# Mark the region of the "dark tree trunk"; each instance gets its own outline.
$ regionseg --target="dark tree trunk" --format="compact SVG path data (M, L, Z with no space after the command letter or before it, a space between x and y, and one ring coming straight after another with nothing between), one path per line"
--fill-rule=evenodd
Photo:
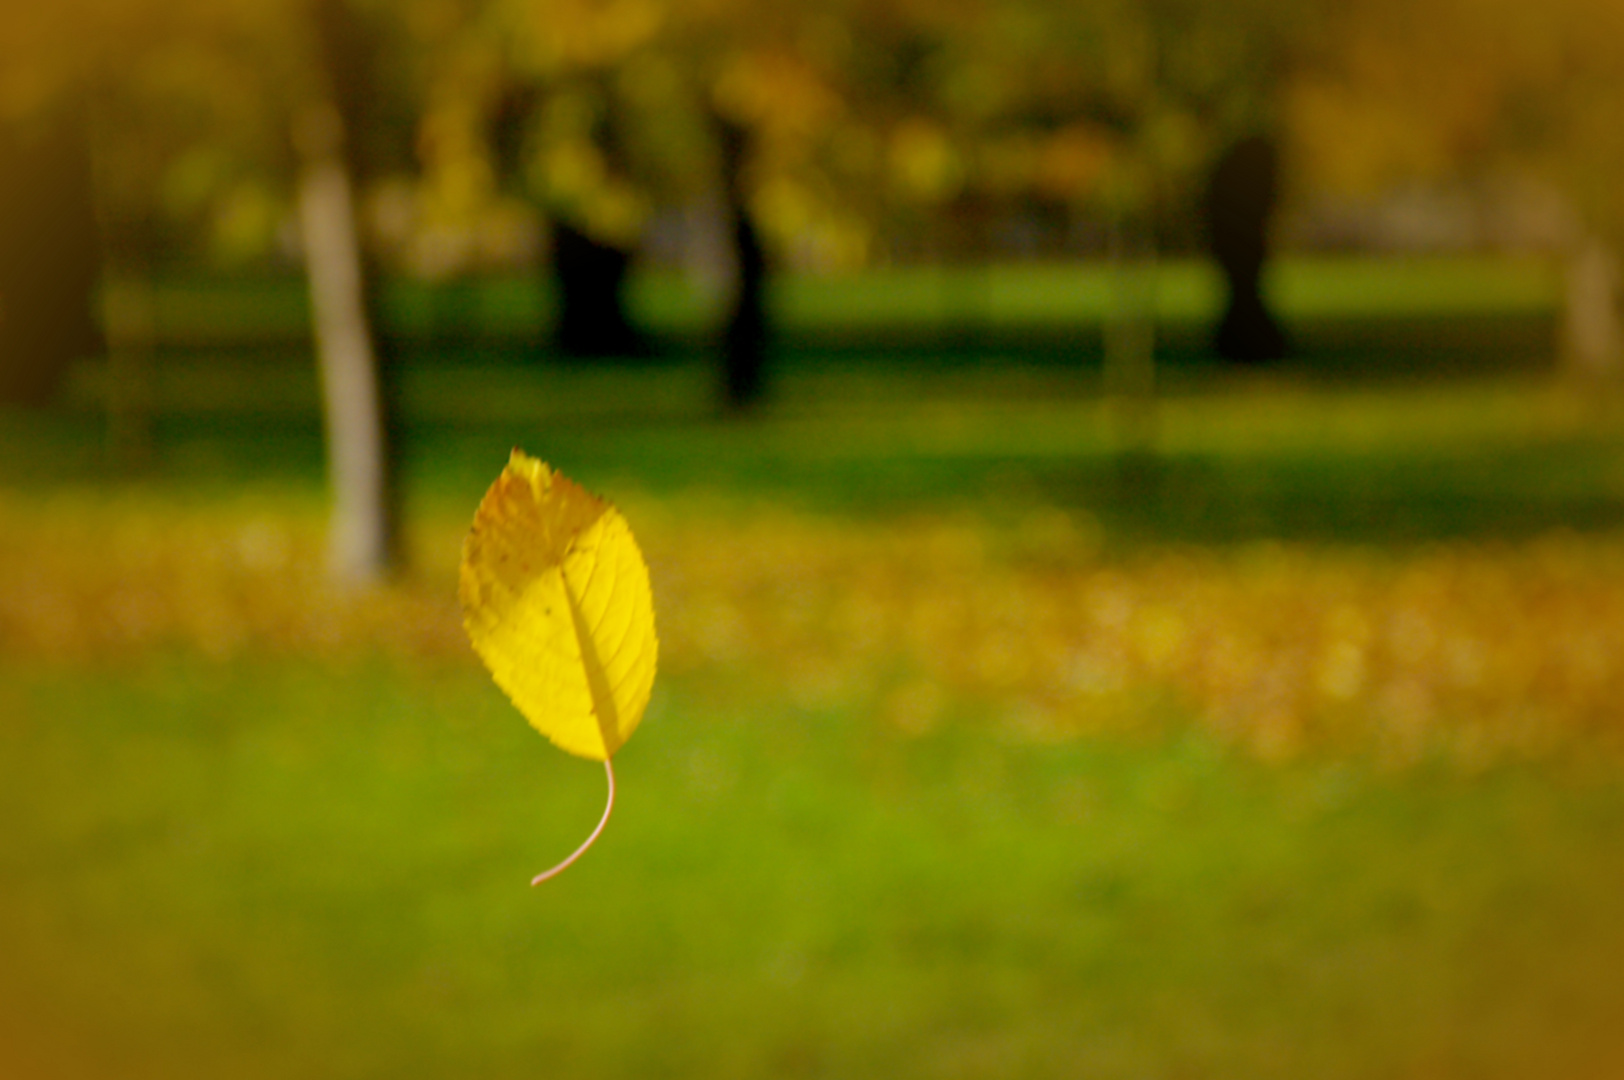
M563 221L554 225L552 264L559 306L556 334L558 347L568 355L583 358L642 355L646 346L626 315L624 288L631 257L627 251L599 240Z
M1220 157L1209 180L1205 210L1212 253L1226 277L1228 304L1215 334L1214 347L1222 357L1244 363L1278 360L1288 352L1285 336L1264 301L1261 288L1262 271L1267 257L1267 230L1277 197L1277 152L1272 141L1256 135L1237 142Z
M724 336L724 355L725 401L730 408L743 409L757 404L765 394L767 327L764 299L766 264L763 248L754 224L741 208L734 218L733 242L738 265L737 289Z
M333 575L349 583L365 583L383 577L399 560L398 506L393 368L378 330L375 272L364 252L356 211L355 182L363 170L359 134L365 131L372 56L363 32L342 0L318 0L312 13L327 98L309 103L295 120L295 142L302 161L299 185L300 223L305 250L315 340L323 392L331 494L330 557Z
M736 273L735 292L723 338L723 401L730 410L745 410L757 405L765 395L766 357L768 338L768 324L765 307L766 257L761 238L748 209L742 174L748 151L748 133L740 126L724 121L720 122L724 189L727 213L731 221L731 235Z
M104 347L96 316L96 297L102 262L96 219L91 161L83 118L67 108L34 120L0 125L0 400L34 406L48 405L58 396L71 363L101 353Z

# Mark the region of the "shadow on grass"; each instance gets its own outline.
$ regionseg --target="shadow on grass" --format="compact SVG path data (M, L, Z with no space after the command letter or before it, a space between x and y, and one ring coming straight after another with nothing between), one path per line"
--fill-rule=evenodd
M1624 488L1613 465L1623 448L1611 427L1564 420L1527 424L1519 387L1548 383L1550 318L1543 314L1324 320L1296 325L1297 357L1263 370L1237 372L1210 357L1199 325L1164 326L1157 374L1165 396L1158 454L1126 458L1116 448L1109 411L1100 401L1098 330L966 330L781 341L775 367L777 401L758 417L719 418L712 358L694 342L670 342L660 356L621 363L561 363L515 341L415 346L403 356L403 468L409 495L473 503L514 445L524 446L602 490L679 496L696 489L869 519L945 508L1017 515L1034 505L1060 506L1098 519L1110 542L1234 543L1262 539L1375 543L1521 537L1557 529L1609 529L1624 523ZM264 482L316 489L323 483L322 432L314 374L307 354L245 347L240 353L174 350L160 357L150 481L206 489ZM108 462L92 377L72 409L58 416L0 413L0 481L21 489L118 480Z
M1452 456L1240 460L1205 457L1138 456L1041 467L1032 471L1034 485L1048 503L1094 514L1108 535L1122 540L1228 544L1269 539L1364 544L1408 544L1459 539L1516 540L1560 529L1583 531L1613 529L1624 523L1624 498L1607 487L1601 472L1606 458L1584 446L1509 449L1467 460Z

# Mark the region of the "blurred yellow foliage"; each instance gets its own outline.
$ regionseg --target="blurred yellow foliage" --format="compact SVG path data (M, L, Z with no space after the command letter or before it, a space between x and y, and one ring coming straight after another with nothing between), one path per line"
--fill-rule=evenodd
M761 127L761 134L769 140L798 142L826 129L842 112L844 106L837 93L811 65L794 53L771 47L745 49L730 57L721 67L710 92L715 106L720 113L737 123Z
M1096 732L1139 730L1181 713L1236 744L1271 758L1307 752L1371 753L1398 764L1438 754L1468 764L1618 742L1624 716L1624 535L1556 533L1522 542L1453 542L1400 550L1266 543L1234 548L1150 546L1124 557L1103 556L1089 521L1051 509L1011 527L940 515L869 527L774 511L712 510L647 501L636 513L661 617L662 668L694 685L762 691L799 706L861 709L905 735L923 735L951 716L992 716L1018 738L1061 739ZM427 579L361 595L332 591L322 573L321 521L315 510L249 504L206 508L129 499L32 501L0 495L0 654L83 664L179 645L215 655L311 653L336 657L382 652L460 662L468 655L447 576L462 527L453 516L419 524L414 546L445 569Z
M530 49L539 69L548 72L612 65L649 41L660 29L666 17L665 6L655 0L556 0L543 4L520 4L515 8L528 17L516 21L529 33L517 46Z
M938 125L918 117L905 120L892 131L889 144L889 164L894 183L907 200L928 204L943 202L957 193L963 181L962 163L947 133Z
M1062 201L1080 202L1095 194L1095 189L1111 160L1112 148L1107 135L1090 124L1072 124L1055 132L1044 141L1037 159L1035 172L1036 188L1051 198Z

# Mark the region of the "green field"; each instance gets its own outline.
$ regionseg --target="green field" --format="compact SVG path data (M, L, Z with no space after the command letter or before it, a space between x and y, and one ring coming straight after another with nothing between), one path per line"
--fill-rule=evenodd
M428 350L407 365L404 459L413 569L377 594L338 594L321 581L321 442L312 379L300 362L217 344L162 356L150 464L127 480L106 459L92 367L62 414L0 413L0 1076L214 1077L1483 1077L1608 1076L1624 1071L1615 1018L1624 1011L1624 715L1624 430L1615 404L1494 349L1496 319L1547 318L1537 281L1485 298L1493 272L1471 267L1372 300L1374 268L1333 268L1298 278L1297 312L1350 330L1307 359L1258 374L1172 357L1150 456L1124 456L1095 370L1034 346L932 362L929 343L787 347L772 406L751 419L716 419L702 352L598 368ZM524 724L462 645L453 595L458 540L480 494L517 443L620 502L651 559L663 668L646 723L616 760L621 800L603 841L567 875L534 891L527 879L578 843L602 805L601 769L557 752ZM1436 358L1409 337L1402 363L1368 349L1406 320L1448 340ZM888 326L907 321L910 283L869 282ZM998 286L1041 306L1043 290L1007 276Z
M835 335L865 329L933 331L941 325L980 325L991 330L1025 327L1040 330L1096 325L1111 312L1114 296L1112 270L1102 262L1012 264L988 267L899 266L853 274L786 276L772 281L769 300L776 324L787 333ZM1555 267L1545 259L1430 256L1405 259L1358 257L1297 257L1281 260L1265 282L1283 314L1293 320L1520 315L1549 313L1560 287ZM152 283L153 315L159 335L182 340L260 340L303 335L307 314L303 282L296 277L230 277L177 273ZM432 283L406 280L387 282L383 298L385 320L398 332L415 335L474 332L495 336L532 334L552 321L556 302L547 283L526 278L485 278ZM634 268L627 297L633 319L655 335L701 334L722 310L720 299L668 268ZM1221 277L1203 260L1177 256L1159 262L1156 277L1156 311L1163 321L1176 324L1209 319L1221 301Z
M6 682L3 982L10 1075L209 1076L761 1076L1498 1076L1607 1075L1619 1066L1623 794L1614 769L1505 768L1466 778L1425 771L1396 776L1333 760L1261 767L1194 735L1152 742L1021 745L966 723L917 740L876 729L871 717L767 702L727 704L712 687L666 682L644 729L620 757L621 804L599 849L542 892L527 877L567 851L591 824L601 798L599 770L549 749L469 667L425 672L379 661L343 667L162 657L116 671L10 670Z

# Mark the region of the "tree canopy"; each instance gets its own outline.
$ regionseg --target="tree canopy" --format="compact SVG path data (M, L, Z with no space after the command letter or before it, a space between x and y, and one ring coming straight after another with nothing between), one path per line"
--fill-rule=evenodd
M1289 182L1301 188L1359 194L1408 180L1457 178L1490 168L1522 169L1561 186L1595 227L1615 231L1624 215L1610 178L1624 153L1610 107L1620 91L1620 13L1596 0L1557 0L1532 7L1504 0L1284 4L1283 0L1115 0L1057 4L1026 0L851 0L751 5L733 0L347 0L382 61L369 70L367 153L376 166L366 201L372 234L393 257L424 273L528 253L536 212L629 245L656 214L715 199L724 160L718 121L746 131L745 177L750 207L774 250L804 265L852 266L897 253L922 236L943 255L943 225L1016 209L1056 222L1153 211L1174 239L1187 234L1201 176L1230 140L1264 129L1285 132ZM105 198L160 223L194 255L243 258L274 248L292 195L287 112L313 91L314 62L305 0L66 0L0 11L0 115L16 122L70 101L92 112Z

